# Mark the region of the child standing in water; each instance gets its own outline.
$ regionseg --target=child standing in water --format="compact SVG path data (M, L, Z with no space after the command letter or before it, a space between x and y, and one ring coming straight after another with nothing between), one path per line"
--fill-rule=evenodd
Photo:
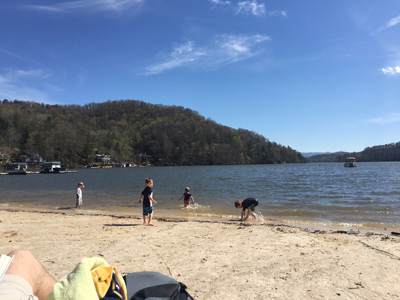
M193 205L194 203L194 199L192 195L190 193L190 189L191 188L187 187L185 189L185 193L177 200L179 201L183 199L184 199L184 206L186 207L190 205L190 201L191 199Z
M86 187L84 186L83 182L78 182L78 185L76 193L76 208L82 208L83 204L82 195L82 189Z
M153 180L150 178L146 178L145 181L146 186L140 195L139 203L141 203L143 198L143 219L144 223L142 224L146 225L146 218L148 215L148 225L153 226L152 222L154 206L153 208L153 202L154 204L158 203L153 199L153 190L152 192L153 184Z

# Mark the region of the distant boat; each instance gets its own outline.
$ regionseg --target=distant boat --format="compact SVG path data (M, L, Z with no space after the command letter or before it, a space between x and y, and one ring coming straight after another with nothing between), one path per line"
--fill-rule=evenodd
M344 167L356 167L356 158L354 157L347 157L344 164Z
M65 168L62 168L61 166L61 162L57 161L52 161L54 162L45 162L42 164L42 168L40 172L40 173L51 174L59 174L72 173L76 173L76 171L70 171Z
M42 165L41 173L59 173L61 169L61 162L57 161L52 161L54 162L44 162Z

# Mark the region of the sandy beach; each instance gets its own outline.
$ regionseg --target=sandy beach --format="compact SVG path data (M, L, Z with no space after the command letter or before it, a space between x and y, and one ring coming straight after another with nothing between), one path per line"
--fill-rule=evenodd
M14 249L30 249L57 280L70 272L82 258L96 256L104 257L109 264L117 267L122 274L139 271L156 271L172 277L186 284L191 295L196 299L400 299L400 236L390 234L327 230L305 229L276 224L243 223L231 221L215 222L155 217L155 227L143 226L140 216L116 216L73 209L66 211L29 211L8 208L0 211L0 253L6 253Z

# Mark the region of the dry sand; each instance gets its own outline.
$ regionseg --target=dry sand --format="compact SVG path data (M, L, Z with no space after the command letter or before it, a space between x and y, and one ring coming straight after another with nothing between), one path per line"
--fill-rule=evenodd
M198 299L400 299L400 237L391 234L343 233L332 231L314 231L281 225L231 222L212 222L165 219L155 219L155 227L143 226L140 217L117 217L72 210L65 212L31 212L9 209L0 211L0 253L6 253L14 249L30 249L55 278L59 279L71 271L83 257L102 256L112 265L116 266L122 274L139 271L156 271L172 277L186 284L191 295Z

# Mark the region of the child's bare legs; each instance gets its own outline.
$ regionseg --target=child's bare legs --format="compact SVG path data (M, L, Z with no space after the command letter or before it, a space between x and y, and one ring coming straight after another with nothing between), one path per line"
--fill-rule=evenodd
M247 211L247 213L245 217L243 218L242 216L242 221L247 221L250 215L254 217L256 220L257 218L257 217L251 209L249 208Z
M152 223L153 213L152 211L149 215L149 220L148 225L153 226L155 225L153 224Z
M143 225L146 225L146 216L148 216L148 221L147 225L155 226L152 223L153 212L153 208L151 207L149 208L143 208Z

